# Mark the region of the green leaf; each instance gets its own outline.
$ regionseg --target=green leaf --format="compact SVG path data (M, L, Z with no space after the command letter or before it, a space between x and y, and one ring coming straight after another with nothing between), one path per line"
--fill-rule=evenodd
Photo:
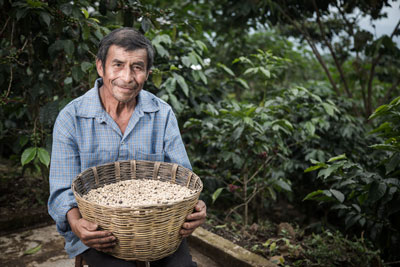
M74 49L74 44L72 40L66 40L62 41L63 43L64 51L69 55L73 55L74 51L75 47Z
M330 191L340 203L344 203L343 202L345 198L344 194L339 191L334 189L330 189Z
M370 120L378 116L380 116L380 114L386 112L388 109L388 105L382 105L378 107L373 114L372 113L368 119Z
M322 103L322 105L328 115L333 116L334 114L334 110L332 106L332 105L326 103Z
M83 8L81 10L87 20L89 18L89 14L87 10Z
M214 203L221 193L224 188L220 187L222 188L219 188L213 193L212 198L212 204L214 204Z
M388 174L392 172L397 168L400 166L400 153L396 153L394 154L393 154L389 161L385 166L386 170L386 174Z
M43 22L45 22L45 23L48 27L50 24L51 18L49 14L50 13L44 12L40 12L40 17Z
M250 74L257 73L258 69L259 68L249 68L242 74L245 75Z
M87 40L89 39L90 35L90 30L88 25L86 24L88 23L83 22L82 25L82 39L86 41Z
M151 20L145 17L143 19L142 17L141 26L141 27L145 33L150 29L152 25Z
M266 78L270 78L271 77L270 73L271 72L263 67L261 67L259 68Z
M48 152L48 151L43 148L38 148L37 153L38 157L40 161L41 162L47 167L49 166L50 162L50 156Z
M32 161L35 157L37 153L37 148L35 147L30 147L26 149L25 149L23 153L22 152L21 161L23 167L25 165Z
M307 121L305 125L306 130L308 131L310 135L314 135L315 133L315 127L313 123L309 121Z
M330 167L323 169L318 172L318 177L324 176L324 180L325 179L331 175L331 173L336 169L331 166Z
M277 185L282 189L286 191L287 191L291 192L292 190L290 185L284 181L282 180L278 180L274 183Z
M152 76L152 81L154 85L158 88L160 88L160 87L162 83L162 73L159 71L153 71Z
M203 51L208 51L208 49L206 45L207 44L205 44L201 41L199 40L197 40L195 41L198 47Z
M320 168L324 166L322 165L314 165L316 166L311 166L309 167L304 171L305 173L320 169Z
M179 85L183 91L186 97L189 97L189 89L187 84L185 80L181 75L174 73L174 76L177 81Z
M160 44L155 44L154 46L156 49L158 54L162 57L168 57L169 55L168 51Z
M67 3L62 5L61 6L60 8L63 13L68 16L71 14L72 10L72 5L71 3Z
M338 160L347 159L346 154L341 154L341 155L330 158L327 162L333 162Z
M162 85L162 87L165 87L166 91L171 94L175 91L176 87L176 79L173 77L169 77Z
M233 71L225 65L221 63L218 63L218 66L222 68L225 72L229 74L230 76L235 77L235 75Z
M93 67L93 64L89 62L85 61L81 63L81 67L82 71L86 73L89 69Z
M72 77L68 77L64 79L64 85L66 85L71 84L73 80L72 81Z
M84 76L84 74L81 69L80 66L73 66L72 69L72 75L73 79L77 82L81 81L81 80Z
M206 86L208 83L207 79L203 71L199 70L200 71L197 71L201 79Z
M172 107L179 113L184 109L184 107L181 103L179 100L178 102L178 100L174 94L168 94L169 98L169 99L171 102Z
M234 131L232 135L232 138L233 136L234 141L238 140L241 136L244 130L244 127L237 127Z
M41 245L39 245L35 247L27 250L23 253L26 255L31 255L36 253L41 249Z
M187 56L183 56L182 58L181 56L181 62L185 65L183 66L190 67L192 64L191 59Z
M305 200L314 199L314 197L322 194L323 192L323 190L317 190L315 191L314 191L308 194L303 200L303 201Z
M236 78L235 81L236 81L244 87L245 89L249 89L249 87L246 81L240 78Z
M373 182L370 188L369 193L368 201L371 203L375 203L376 202L384 196L387 189L387 185L385 183L381 182Z

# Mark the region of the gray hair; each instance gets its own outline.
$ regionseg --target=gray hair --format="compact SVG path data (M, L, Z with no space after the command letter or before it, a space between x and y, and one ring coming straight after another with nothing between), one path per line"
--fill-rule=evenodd
M127 27L123 27L112 31L101 40L99 44L99 49L97 55L97 59L102 62L103 70L105 70L105 64L107 56L108 51L110 46L115 45L124 48L128 51L131 51L139 49L146 49L147 53L147 71L149 71L153 65L154 55L154 49L151 43L143 34L132 28Z

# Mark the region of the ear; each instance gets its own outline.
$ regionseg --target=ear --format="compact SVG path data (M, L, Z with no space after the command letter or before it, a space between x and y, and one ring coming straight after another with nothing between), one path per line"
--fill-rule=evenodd
M150 74L152 74L152 70L149 70L147 73L146 80L146 82Z
M104 73L103 64L102 66L102 61L100 59L96 59L96 67L98 75L102 78L103 78Z

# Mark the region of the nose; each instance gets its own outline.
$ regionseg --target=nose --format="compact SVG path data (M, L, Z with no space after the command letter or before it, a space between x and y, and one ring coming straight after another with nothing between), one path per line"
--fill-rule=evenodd
M134 73L130 68L129 66L125 66L123 70L122 69L121 78L122 79L124 83L131 83L134 79Z

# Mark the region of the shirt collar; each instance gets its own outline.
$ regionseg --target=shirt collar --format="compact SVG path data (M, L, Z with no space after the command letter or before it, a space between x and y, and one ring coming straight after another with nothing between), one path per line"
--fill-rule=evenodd
M101 103L99 93L99 89L103 83L102 78L98 78L95 82L94 87L82 96L82 100L79 108L76 114L82 117L104 117L104 112L106 112L103 107ZM160 109L158 101L154 95L142 89L138 96L138 102L134 110L140 114L144 112L149 113L158 111Z

